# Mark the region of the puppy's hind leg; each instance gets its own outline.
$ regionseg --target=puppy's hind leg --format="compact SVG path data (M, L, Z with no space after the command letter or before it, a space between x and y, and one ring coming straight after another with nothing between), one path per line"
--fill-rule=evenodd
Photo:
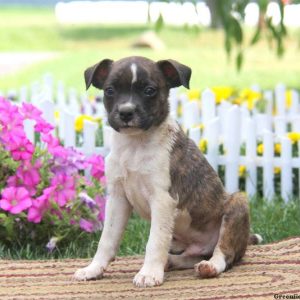
M224 202L224 212L218 242L214 250L213 255L208 261L204 260L195 265L195 270L198 275L203 278L215 277L227 269L231 267L233 263L241 259L245 252L248 243L250 226L249 221L249 210L247 198L241 193L234 193Z
M188 256L183 253L178 255L170 254L169 253L168 260L168 261L165 267L165 271L180 270L188 269L192 269L194 267L195 263L197 263L206 258L202 257L203 256Z

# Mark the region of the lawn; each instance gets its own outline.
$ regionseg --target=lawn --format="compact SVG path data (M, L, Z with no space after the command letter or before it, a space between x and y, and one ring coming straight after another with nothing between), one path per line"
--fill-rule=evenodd
M158 52L148 49L134 49L129 46L143 32L149 28L145 26L62 26L56 22L53 11L47 8L0 8L0 52L17 51L52 51L58 54L56 58L27 68L16 74L0 78L0 90L16 88L40 78L46 72L51 72L56 78L64 81L67 86L75 86L80 92L84 91L83 71L87 67L104 58L116 59L131 55L142 55L154 59L173 58L192 67L193 71L191 87L200 89L220 85L228 85L241 88L256 83L265 88L272 88L279 82L285 83L289 87L300 88L300 66L298 42L296 38L296 32L291 33L286 48L286 54L280 61L276 58L274 52L263 42L246 51L244 67L240 73L237 72L233 61L229 62L223 48L223 36L221 32L213 32L206 29L178 28L166 27L158 34L166 45L166 50ZM279 200L267 202L259 198L250 200L252 224L252 231L262 235L265 242L269 242L291 236L300 235L300 209L299 198L286 204ZM56 257L91 257L95 252L100 234L88 234L84 233L75 237L70 244L61 244L53 254L47 254L44 245L36 245L28 238L28 244L21 244L15 241L14 247L8 248L0 244L0 258L25 258L30 259ZM118 255L130 255L143 253L149 232L149 224L135 216L130 221ZM250 39L250 31L246 37Z
M277 59L274 53L264 41L245 51L245 62L243 70L239 73L236 71L234 61L228 61L223 46L223 33L203 29L164 27L159 35L166 45L166 51L155 51L148 49L134 49L129 46L143 32L152 26L111 26L107 25L79 26L64 26L57 23L53 11L46 8L0 8L0 51L52 51L58 53L58 57L50 61L40 63L28 68L17 74L0 79L0 90L18 87L29 83L38 78L45 72L50 72L54 74L55 78L63 80L68 86L75 86L78 90L83 91L84 87L82 75L85 68L104 58L116 59L131 55L142 55L154 59L173 58L192 67L193 73L191 84L192 88L202 88L220 85L229 85L237 87L246 87L256 83L265 88L271 88L281 81L290 87L300 88L300 83L298 79L300 74L299 46L297 38L297 32L291 32L286 47L286 54L281 60ZM246 37L250 39L250 31Z

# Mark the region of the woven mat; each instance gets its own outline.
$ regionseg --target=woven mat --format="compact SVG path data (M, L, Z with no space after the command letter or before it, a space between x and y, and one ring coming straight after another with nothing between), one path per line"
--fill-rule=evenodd
M0 261L0 299L103 299L219 299L274 299L274 294L300 295L300 236L268 245L250 246L243 260L234 268L214 279L200 279L195 277L193 270L175 271L166 273L165 283L161 286L143 289L134 287L132 283L133 276L140 269L142 262L142 257L121 257L111 264L103 279L98 281L80 282L72 281L72 275L75 270L86 265L88 261L80 259L37 261L12 261L6 260Z

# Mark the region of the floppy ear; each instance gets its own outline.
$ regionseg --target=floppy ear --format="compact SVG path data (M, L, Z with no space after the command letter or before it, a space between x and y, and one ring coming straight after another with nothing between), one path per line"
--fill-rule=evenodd
M183 85L185 87L189 89L189 83L191 76L192 71L189 67L179 63L177 61L169 59L170 60L162 60L157 62L157 64L160 69L164 75L171 88L176 87Z
M85 70L84 75L86 85L86 89L88 89L89 88L91 84L97 88L102 89L103 87L104 82L106 79L110 71L113 61L109 59L105 59L100 62L92 66Z

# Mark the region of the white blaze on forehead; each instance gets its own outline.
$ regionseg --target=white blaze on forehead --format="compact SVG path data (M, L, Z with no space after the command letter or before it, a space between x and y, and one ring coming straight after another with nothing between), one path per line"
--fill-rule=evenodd
M137 81L137 65L134 63L132 63L130 67L131 68L132 76L132 84Z
M128 102L124 103L119 106L119 111L120 109L123 110L121 109L125 110L123 109L127 110L126 109L130 110L131 109L135 109L135 105L131 102Z

